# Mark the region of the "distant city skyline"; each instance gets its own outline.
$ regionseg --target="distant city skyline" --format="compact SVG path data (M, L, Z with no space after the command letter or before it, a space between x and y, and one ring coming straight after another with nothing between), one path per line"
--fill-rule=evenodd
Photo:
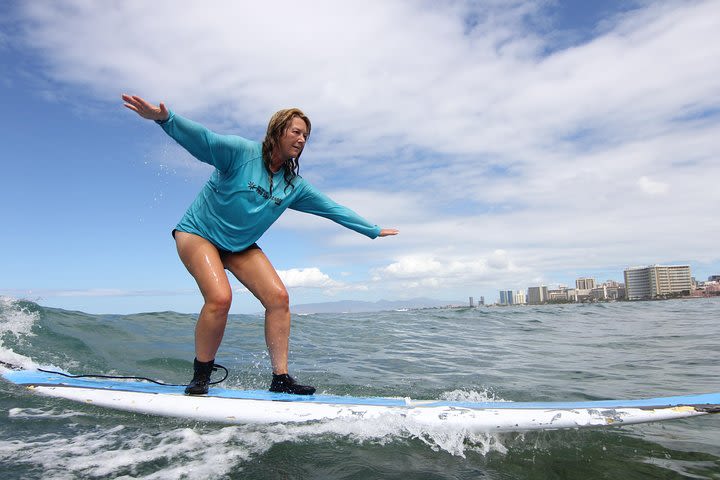
M628 267L623 271L624 283L609 279L598 285L595 278L585 276L575 279L575 289L559 284L556 289L552 289L545 285L527 287L527 300L523 301L522 291L506 290L500 289L497 304L502 305L525 304L538 304L563 301L610 300L641 300L679 294L689 294L695 285L695 280L692 274L690 265L656 265ZM720 282L720 275L710 275L707 282Z

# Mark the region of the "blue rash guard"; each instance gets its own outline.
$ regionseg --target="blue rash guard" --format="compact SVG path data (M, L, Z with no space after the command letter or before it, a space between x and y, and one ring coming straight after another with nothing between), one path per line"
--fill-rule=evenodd
M197 123L171 112L167 120L159 123L162 129L197 159L216 168L211 176L176 227L180 231L196 234L210 241L219 248L233 252L242 251L256 242L287 208L328 218L341 225L375 239L380 234L380 227L372 224L351 210L338 204L314 188L300 176L296 176L288 188L284 176L284 168L272 175L263 164L261 144L238 136L217 134Z

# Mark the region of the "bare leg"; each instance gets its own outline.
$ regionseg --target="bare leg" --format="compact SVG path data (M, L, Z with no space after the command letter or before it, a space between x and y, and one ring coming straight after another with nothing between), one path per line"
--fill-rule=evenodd
M223 261L226 268L231 271L242 284L261 302L265 309L265 336L274 374L288 374L288 360L290 325L289 297L286 289L274 268L261 249L251 249L241 253L223 255Z
M214 359L222 340L232 299L232 291L218 250L212 243L198 235L177 231L175 236L178 253L185 266L196 281L204 299L204 303L197 322L195 332L195 348L197 361L206 362Z

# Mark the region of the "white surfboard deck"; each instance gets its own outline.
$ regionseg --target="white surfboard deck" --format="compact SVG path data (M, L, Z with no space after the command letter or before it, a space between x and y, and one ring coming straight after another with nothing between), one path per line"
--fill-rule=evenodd
M429 427L445 426L452 429L471 432L497 432L615 426L660 421L720 413L720 393L631 400L614 400L567 402L466 402L324 395L303 396L274 393L262 390L240 390L212 388L207 396L187 396L183 387L163 386L145 382L67 377L38 371L20 370L3 372L2 376L8 381L26 387L35 393L118 410L228 424L257 424L313 422L337 419L393 419L410 424Z

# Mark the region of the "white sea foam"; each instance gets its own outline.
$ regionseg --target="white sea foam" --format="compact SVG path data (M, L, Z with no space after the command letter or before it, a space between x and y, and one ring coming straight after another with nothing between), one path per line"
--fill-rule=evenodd
M4 296L0 298L0 335L7 333L11 333L18 337L22 335L30 336L34 335L31 330L38 317L37 312L30 312L21 306L18 300Z
M4 296L0 298L0 361L21 367L27 369L32 369L38 367L31 358L18 354L4 344L4 339L7 334L11 334L17 339L27 336L33 336L32 328L39 318L38 312L32 312L22 306L18 300ZM0 371L5 371L4 367L0 366Z
M417 439L429 446L433 451L444 451L456 456L464 457L468 451L474 451L484 455L492 451L504 453L508 450L501 442L501 435L493 433L475 433L445 425L440 425L433 427L415 422L411 418L398 414L396 415L385 415L381 418L373 419L336 419L317 423L301 424L281 424L265 427L266 434L278 442L293 439L311 441L319 436L340 436L348 440L360 443L373 443L385 445L395 441Z
M478 391L472 390L467 391L459 389L445 392L441 395L441 399L446 401L469 402L475 403L488 402L504 402L508 401L499 397L490 389L486 389Z
M144 433L130 437L123 427L113 429L110 436L103 434L99 436L95 434L87 437L88 442L97 443L91 454L69 459L78 473L85 473L101 477L111 476L127 470L134 473L144 464L169 459L175 467L152 473L141 478L171 479L176 478L217 478L222 476L241 460L249 459L253 446L238 445L240 438L239 429L230 427L202 433L189 428L177 429L164 433L158 442L155 437Z
M88 414L83 412L71 410L45 409L37 408L10 408L8 411L8 417L14 419L46 419L50 418L55 419L60 419L76 417L88 416Z
M31 442L11 441L0 441L0 456L15 464L30 464L41 468L48 478L104 478L121 476L125 478L166 479L190 478L199 479L222 478L241 462L271 447L272 443L262 438L260 433L248 435L241 427L227 427L205 432L200 432L190 428L182 428L166 431L161 434L140 433L122 425L107 430L99 429L70 436L46 434Z
M464 457L467 452L473 451L484 455L492 451L503 453L507 451L497 435L477 434L440 427L430 429L408 422L408 418L399 416L374 420L336 420L314 423L216 427L200 425L194 428L178 428L154 432L121 425L107 429L96 427L89 431L76 424L68 424L67 428L78 429L75 435L47 433L28 442L16 439L0 441L0 456L12 464L28 464L43 471L48 478L138 478L159 480L185 478L201 479L222 478L234 471L242 470L243 464L266 452L275 445L285 443L327 442L338 438L360 444L387 445L397 441L419 440L435 451L445 451L453 455ZM30 420L48 415L70 417L83 414L68 410L12 409L9 419L12 423Z

